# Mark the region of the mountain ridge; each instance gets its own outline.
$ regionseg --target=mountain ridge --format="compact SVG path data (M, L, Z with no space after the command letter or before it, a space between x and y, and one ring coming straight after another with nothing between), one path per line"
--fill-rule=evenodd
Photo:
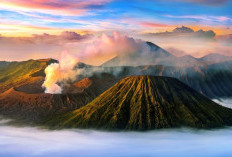
M85 106L69 113L47 119L45 123L52 128L81 128L90 129L123 130L148 130L164 128L172 128L186 126L184 127L207 128L221 127L227 125L232 125L232 110L219 105L210 100L176 79L168 77L138 76L131 76L125 78L118 82L112 87L103 93L91 102Z
M211 53L209 54L204 56L200 58L199 59L199 60L211 63L217 63L229 61L232 61L232 56L227 56L216 53Z
M203 62L203 61L190 55L186 55L184 56L178 57L169 52L155 44L151 42L146 42L150 50L149 54L143 54L143 52L141 56L140 52L137 53L124 56L121 56L119 55L107 61L100 66L106 67L121 66L136 66L155 65L176 66L184 66L188 67L195 66L203 66L207 64Z

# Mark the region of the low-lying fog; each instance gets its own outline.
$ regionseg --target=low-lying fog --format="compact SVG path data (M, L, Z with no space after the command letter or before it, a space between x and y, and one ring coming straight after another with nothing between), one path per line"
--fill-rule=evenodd
M4 125L7 120L2 120L0 123L0 157L22 157L32 156L41 157L47 156L66 157L111 156L109 157L118 156L146 156L169 157L194 157L198 156L209 157L228 157L232 156L232 128L219 129L215 130L200 130L182 129L162 130L146 132L104 132L89 130L71 130L51 131L28 127L24 128L13 127ZM221 104L232 107L232 99L221 99L220 101L214 100Z

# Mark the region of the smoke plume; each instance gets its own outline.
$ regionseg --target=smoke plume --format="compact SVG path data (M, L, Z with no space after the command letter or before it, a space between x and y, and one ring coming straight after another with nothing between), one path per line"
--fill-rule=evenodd
M92 65L99 65L103 63L116 56L120 56L124 57L124 56L136 53L144 53L150 50L148 46L144 41L135 39L115 32L111 35L108 35L103 33L102 35L94 39L92 42L88 43L80 54L79 57L80 58L86 63L88 63Z
M59 63L53 63L48 66L45 70L46 78L45 77L45 81L42 86L46 88L45 93L60 94L62 93L62 89L61 84L64 83L69 80L74 80L77 72L74 69L73 71L74 66L78 63L78 58L69 54L65 51L66 52L62 52L59 61Z
M72 55L66 52L62 53L59 60L59 63L54 63L49 65L45 70L46 77L43 86L45 89L45 93L57 94L61 94L64 86L73 81L77 80L79 75L83 75L89 77L95 73L109 72L109 69L103 67L81 68L77 68L76 66L79 62L92 63L92 64L97 63L103 63L108 60L115 56L121 56L121 57L135 53L141 53L149 51L148 47L144 41L138 40L122 35L118 33L113 33L113 35L109 35L103 34L92 41L86 44L83 49L78 54ZM111 72L113 74L118 74L118 68L117 71Z

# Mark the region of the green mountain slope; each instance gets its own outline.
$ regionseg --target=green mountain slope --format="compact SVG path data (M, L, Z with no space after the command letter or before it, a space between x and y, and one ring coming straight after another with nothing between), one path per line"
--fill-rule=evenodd
M52 59L44 59L42 60L31 60L20 62L12 62L6 66L0 69L0 93L1 93L13 87L22 86L20 85L29 84L34 82L38 82L37 79L41 82L42 77L45 76L44 71L48 64L49 64L56 61ZM39 85L40 87L42 86L40 85Z
M20 62L11 62L3 67L0 71L0 115L8 118L12 118L16 120L25 121L28 123L34 123L38 122L45 117L55 114L60 113L64 113L72 111L77 109L87 104L110 87L116 82L114 78L104 76L104 78L95 78L97 77L86 78L77 81L72 84L64 90L63 94L45 94L42 85L45 79L45 75L44 70L48 65L58 61L51 59L42 59L40 60L31 60ZM89 66L82 63L77 64L78 67Z
M146 130L162 128L170 128L183 126L201 128L206 128L219 127L232 124L232 110L219 105L182 83L176 79L165 77L139 76L132 76L124 78L87 105L79 109L69 113L54 117L45 122L46 124L54 128L70 128L74 127L83 128L92 128L114 130Z

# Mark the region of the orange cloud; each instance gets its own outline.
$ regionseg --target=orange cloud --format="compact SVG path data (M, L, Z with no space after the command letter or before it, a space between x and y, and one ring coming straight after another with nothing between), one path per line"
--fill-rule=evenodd
M50 27L37 26L31 25L22 25L9 22L10 23L1 23L0 21L0 31L2 35L7 36L23 36L23 37L27 36L31 36L32 31L34 33L35 33L54 32L52 33L59 32L61 31L59 30L57 30Z
M140 25L146 27L167 27L170 26L165 24L153 22L141 22Z
M208 26L198 25L194 25L196 26L188 26L191 28L196 31L197 30L201 29L208 30L213 30L216 34L217 35L221 35L230 34L232 33L232 29L225 26L210 26L206 25Z
M81 0L75 1L69 0L63 1L65 0L55 0L57 1L51 0L1 0L0 4L0 8L11 10L28 11L33 11L51 14L73 15L80 15L85 14L89 7L90 8L96 6L100 6L110 1L111 0L87 0L89 1Z
M34 33L35 34L41 34L48 33L54 35L58 35L62 32L66 31L70 31L75 32L82 35L89 34L91 34L94 33L90 30L78 29L66 29L58 28L43 26L39 26L23 24L19 24L14 22L7 21L9 22L7 23L0 22L0 34L6 37L32 37Z
M209 30L213 30L216 34L217 35L221 35L232 34L232 28L224 26L217 26L201 25L189 25L187 26L195 31L199 31L198 30L202 29L206 31ZM169 31L169 32L176 28L176 27L180 27L183 25L169 25L162 27L152 27L152 24L149 28L149 26L147 26L147 30L145 29L140 32L142 34L157 33Z

